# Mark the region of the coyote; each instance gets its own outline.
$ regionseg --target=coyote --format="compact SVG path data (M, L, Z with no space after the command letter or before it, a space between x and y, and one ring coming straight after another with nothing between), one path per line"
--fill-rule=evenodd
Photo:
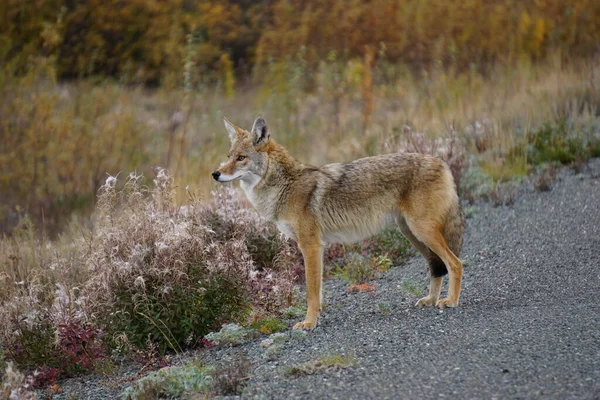
M280 145L271 138L265 119L258 116L250 131L246 131L223 119L231 142L228 158L212 175L215 180L224 183L240 179L240 185L250 202L262 216L273 222L284 235L297 241L305 262L307 301L307 313L305 319L295 325L293 329L310 329L316 326L322 302L323 246L327 243L352 243L376 234L387 226L396 226L428 262L430 271L429 294L417 301L416 306L456 307L459 303L462 275L462 263L458 257L463 241L464 221L453 177L447 164L433 156L411 153L399 153L362 158L348 163L334 163L316 167L304 164L296 160ZM439 299L443 276L449 272L448 298Z

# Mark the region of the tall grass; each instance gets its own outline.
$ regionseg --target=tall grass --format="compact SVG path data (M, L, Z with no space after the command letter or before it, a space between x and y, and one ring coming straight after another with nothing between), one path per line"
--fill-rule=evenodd
M186 186L208 194L213 185L210 173L224 158L229 143L221 122L225 116L248 129L257 113L267 116L275 139L281 142L299 159L314 164L345 161L358 157L407 148L408 132L415 133L431 152L435 139L456 138L467 154L475 154L484 171L498 181L525 174L533 162L523 149L540 126L565 122L569 135L578 137L582 143L598 142L599 87L600 83L597 61L592 60L561 64L560 60L534 65L525 61L512 68L499 66L484 76L475 70L459 73L439 67L415 73L399 65L383 61L372 67L367 59L346 60L332 52L314 74L308 71L301 53L295 58L267 65L263 84L238 85L232 97L233 85L225 89L191 83L182 90L129 88L108 82L93 86L89 83L60 84L32 79L7 80L0 89L5 100L0 107L0 137L5 145L0 151L0 180L1 190L0 223L4 232L14 229L22 215L28 214L48 233L57 232L75 209L89 215L99 187L108 175L125 174L134 171L150 175L154 165L165 165L181 185L175 189L178 202L186 201Z

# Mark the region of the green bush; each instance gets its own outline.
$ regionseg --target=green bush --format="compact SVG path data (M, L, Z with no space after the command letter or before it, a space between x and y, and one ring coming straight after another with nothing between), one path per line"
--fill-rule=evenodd
M188 397L194 395L210 393L213 382L213 375L214 369L202 366L199 362L194 362L180 366L167 367L151 373L135 382L121 393L121 398L125 400L139 400L165 398L177 398Z
M371 274L371 272L367 273L367 270L385 272L393 265L400 265L409 257L415 253L411 245L398 229L388 228L376 235L359 243L350 245L334 244L330 245L326 250L325 255L325 265L334 265L334 273L340 273L347 265L352 269L365 269L364 273ZM354 281L351 277L346 276L345 278Z
M177 352L188 346L197 344L200 338L214 330L220 321L225 320L242 322L247 318L250 308L250 303L243 282L236 278L224 275L211 277L201 285L193 283L206 278L206 272L197 266L190 268L188 285L173 287L171 293L164 293L160 285L146 281L146 290L143 294L132 291L127 281L123 281L114 287L115 297L112 312L104 314L109 317L102 323L115 333L125 333L131 344L142 349L149 340L157 345L159 353L164 353L168 350Z
M265 317L251 324L251 328L265 334L269 334L273 333L287 330L288 326L285 322L277 318L273 317Z
M361 254L352 252L346 256L342 264L338 264L334 269L333 274L338 277L349 283L353 283L357 284L366 282L376 278L377 274L377 270L373 266L369 259L362 255Z
M483 172L480 168L473 167L466 170L462 177L460 184L462 196L471 203L478 199L482 198L484 199L488 198L491 192L494 188L494 181L492 177Z
M212 332L204 336L204 339L210 342L211 344L219 346L228 345L238 345L244 343L250 336L249 330L237 324L230 323L222 326L221 330L217 332Z
M547 162L559 162L566 165L579 159L588 159L591 153L585 148L583 140L579 137L575 136L574 132L569 127L565 118L553 123L546 123L529 136L528 151L528 158L532 164L537 165Z
M398 265L405 261L413 252L412 247L408 241L402 234L399 229L386 229L368 240L363 241L362 245L363 249L362 254L372 257L377 257L386 256L393 264ZM385 259L381 259L376 262L378 263L382 262L386 263Z

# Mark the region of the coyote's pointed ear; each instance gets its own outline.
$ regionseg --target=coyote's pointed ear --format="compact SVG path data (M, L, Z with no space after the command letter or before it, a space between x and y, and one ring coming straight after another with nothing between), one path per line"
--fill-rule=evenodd
M229 134L230 141L232 141L237 137L239 128L232 124L228 119L224 117L223 121L226 128Z
M265 120L262 116L258 116L254 122L251 132L253 136L253 144L256 146L264 144L269 140L270 133Z

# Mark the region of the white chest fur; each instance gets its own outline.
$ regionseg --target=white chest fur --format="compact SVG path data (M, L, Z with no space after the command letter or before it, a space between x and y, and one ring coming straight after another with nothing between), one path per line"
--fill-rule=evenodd
M257 185L261 179L254 180L248 179L246 180L241 180L240 185L248 199L257 211L266 219L274 222L280 232L290 239L296 239L295 231L290 223L283 220L276 220L276 209L278 197L277 192L263 188L257 187Z
M290 239L297 240L296 236L295 231L291 224L285 221L281 220L277 221L276 220L276 225L279 231L288 238Z
M261 216L271 221L274 221L277 202L277 197L276 193L273 193L267 189L257 188L258 183L260 182L260 178L256 179L241 179L240 186L248 199Z

